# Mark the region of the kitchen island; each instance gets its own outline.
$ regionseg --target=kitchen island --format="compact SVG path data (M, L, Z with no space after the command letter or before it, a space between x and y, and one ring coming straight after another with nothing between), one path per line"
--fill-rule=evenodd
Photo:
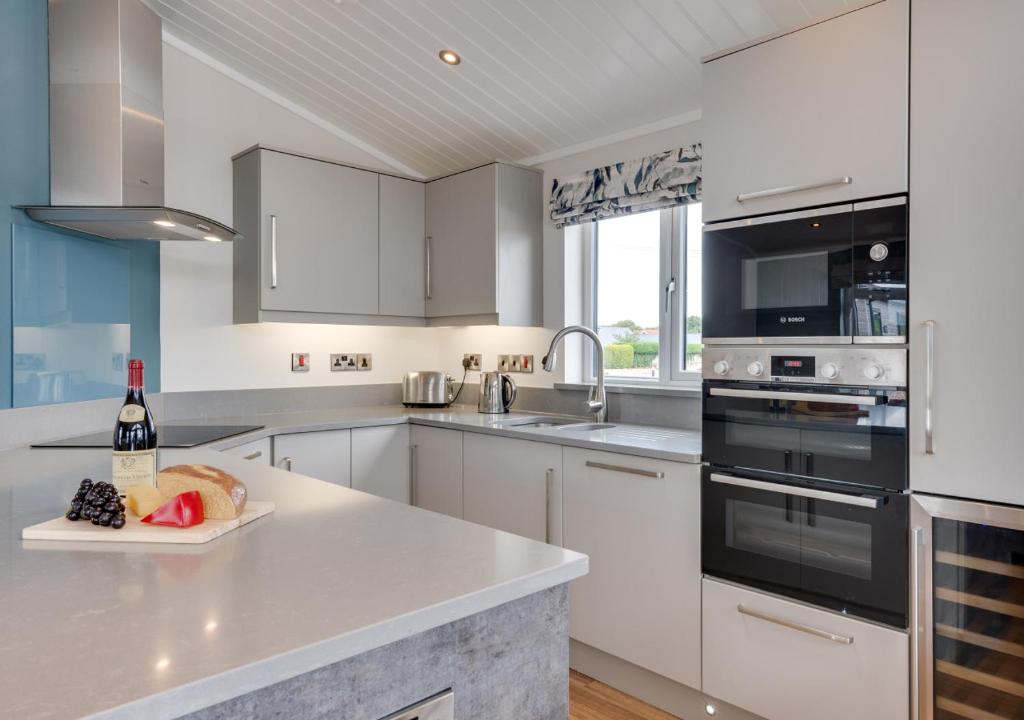
M375 720L451 687L455 693L455 718L565 718L567 710L568 646L567 582L587 572L587 556L205 449L161 451L160 464L205 463L224 468L247 483L251 499L275 501L276 512L208 544L195 546L21 541L21 528L62 514L81 477L109 477L109 450L13 450L0 453L0 626L0 718L134 718L323 717Z

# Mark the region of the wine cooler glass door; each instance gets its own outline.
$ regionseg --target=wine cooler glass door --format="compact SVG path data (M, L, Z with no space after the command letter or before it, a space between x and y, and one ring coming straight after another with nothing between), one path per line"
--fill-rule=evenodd
M935 497L915 496L912 522L913 564L915 599L915 703L919 720L955 720L959 718L1024 718L1024 510Z

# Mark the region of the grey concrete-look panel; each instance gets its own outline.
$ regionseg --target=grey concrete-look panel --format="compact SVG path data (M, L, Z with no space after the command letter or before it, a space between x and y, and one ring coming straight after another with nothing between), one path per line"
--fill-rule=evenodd
M449 688L454 691L456 720L565 720L568 712L568 677L569 657L567 585L561 585L471 616L184 716L182 720L232 720L236 718L307 720L376 720Z

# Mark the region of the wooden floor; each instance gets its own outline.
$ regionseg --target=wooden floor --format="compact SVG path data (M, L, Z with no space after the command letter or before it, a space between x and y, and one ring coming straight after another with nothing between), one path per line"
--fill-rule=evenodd
M570 699L569 720L680 720L675 716L664 712L592 678L570 670Z

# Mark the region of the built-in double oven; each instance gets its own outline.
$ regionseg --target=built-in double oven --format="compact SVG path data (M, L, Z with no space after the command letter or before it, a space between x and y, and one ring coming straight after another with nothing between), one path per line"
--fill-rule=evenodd
M908 626L908 528L907 369L906 198L891 198L705 226L704 244L704 318L703 387L702 566L705 574L900 628Z
M711 224L704 228L703 257L703 338L707 344L745 344L771 342L795 344L905 343L907 331L907 200L902 196Z

